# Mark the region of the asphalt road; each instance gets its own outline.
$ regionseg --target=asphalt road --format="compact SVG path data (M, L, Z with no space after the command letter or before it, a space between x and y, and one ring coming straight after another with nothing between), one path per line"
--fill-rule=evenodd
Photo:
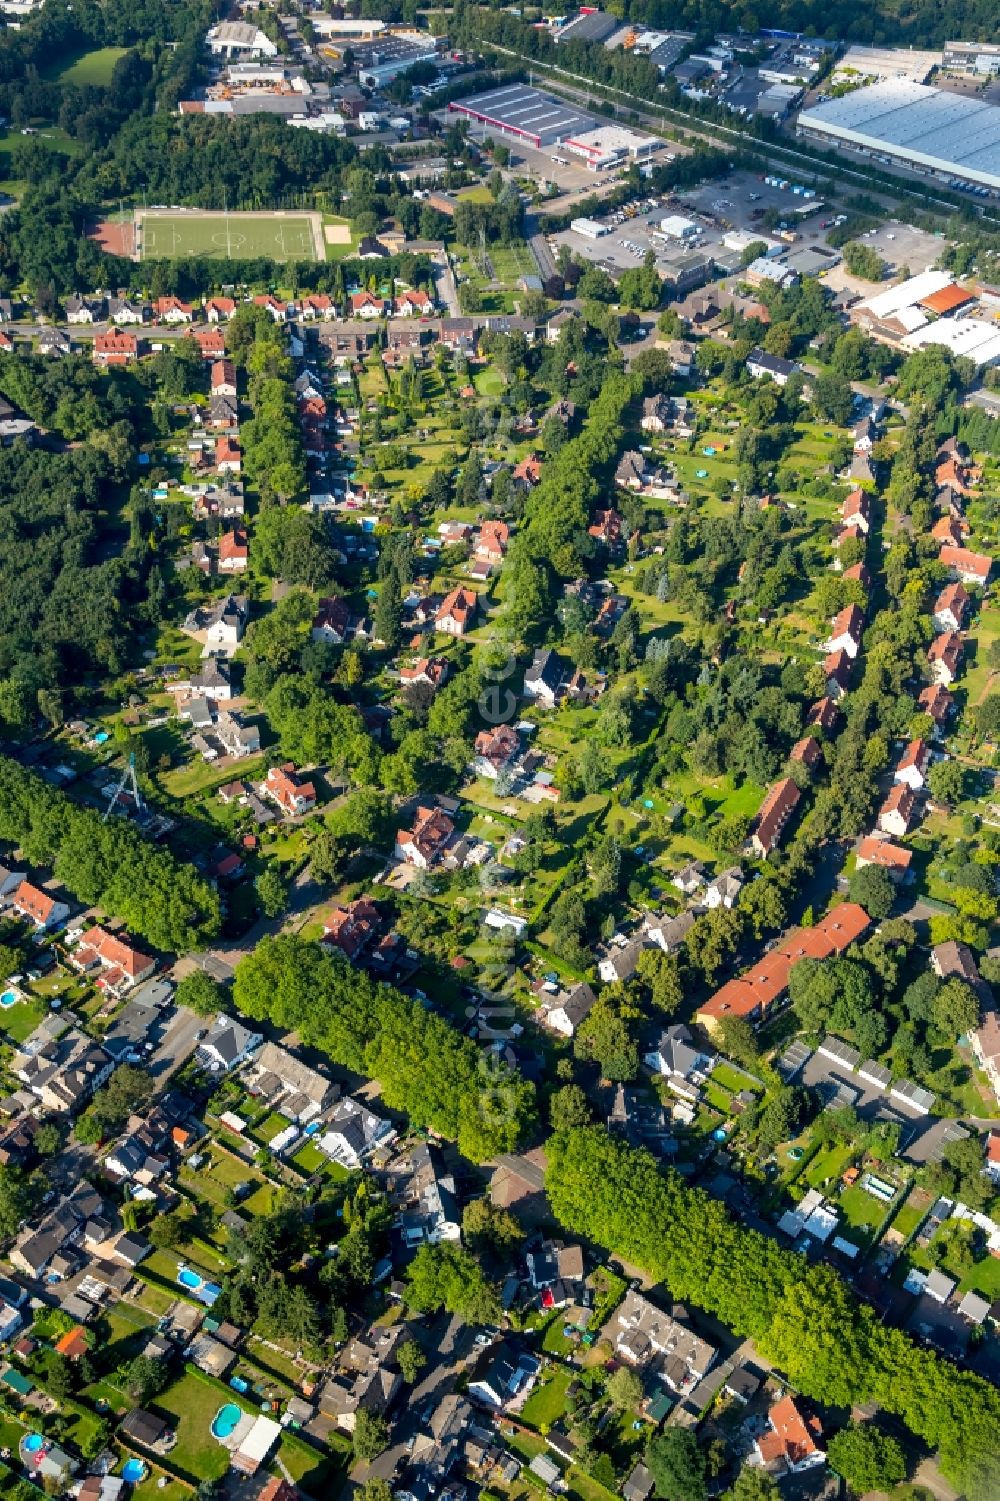
M155 1080L158 1087L164 1087L169 1079L187 1060L196 1049L198 1032L208 1025L205 1019L185 1007L178 1007L161 1044L150 1056L147 1065L148 1071Z

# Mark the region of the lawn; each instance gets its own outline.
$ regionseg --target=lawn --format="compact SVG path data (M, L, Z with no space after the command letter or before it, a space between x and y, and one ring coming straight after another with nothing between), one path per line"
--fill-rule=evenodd
M541 1430L549 1427L563 1415L565 1409L566 1395L573 1374L565 1367L551 1367L551 1375L537 1384L522 1409L521 1418L524 1423Z
M0 1010L0 1031L11 1043L19 1043L24 1041L48 1013L49 1007L47 1001L27 995L24 999L7 1008Z
M128 48L110 46L92 50L69 59L58 58L42 70L44 78L83 87L106 87L110 85L115 65L127 52Z
M851 1229L862 1234L869 1240L886 1216L889 1206L856 1184L845 1190L834 1203Z
M261 213L165 213L145 211L142 217L141 259L170 259L194 256L211 259L249 258L262 257L278 262L293 260L313 261L317 260L317 236L323 232L316 228L315 216L305 214Z
M177 1433L177 1442L170 1455L171 1466L197 1482L206 1479L220 1479L229 1469L229 1451L211 1435L210 1424L218 1409L224 1402L232 1402L247 1412L254 1411L253 1405L231 1390L204 1377L189 1366L182 1376L157 1397L151 1408L170 1423Z
M334 1434L329 1442L334 1449L334 1454L323 1454L302 1438L286 1433L281 1439L276 1456L279 1469L287 1470L293 1481L306 1492L322 1501L337 1494L349 1463L350 1445L341 1435Z

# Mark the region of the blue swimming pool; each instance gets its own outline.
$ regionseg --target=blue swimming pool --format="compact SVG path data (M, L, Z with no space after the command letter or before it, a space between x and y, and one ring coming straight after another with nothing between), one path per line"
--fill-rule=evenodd
M321 1123L315 1121L309 1123L304 1129L304 1134L310 1137L318 1133L322 1128Z
M211 1424L211 1432L216 1439L222 1441L231 1436L242 1416L242 1409L235 1404L227 1403L218 1410Z
M9 988L0 995L0 1007L8 1008L17 1003L20 998L20 992Z
M125 1463L122 1470L122 1478L130 1484L137 1484L142 1482L148 1474L148 1467L145 1461L135 1458L130 1458Z
M189 1291L200 1301L211 1307L221 1295L221 1286L207 1280L187 1266L182 1265L178 1268L177 1277L177 1282Z
M44 1440L42 1435L38 1433L30 1433L22 1440L22 1446L25 1452L32 1454L36 1453L43 1448Z

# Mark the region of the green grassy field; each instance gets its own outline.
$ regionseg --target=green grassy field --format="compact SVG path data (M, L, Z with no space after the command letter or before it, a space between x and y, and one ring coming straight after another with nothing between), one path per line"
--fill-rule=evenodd
M115 66L129 49L122 47L108 46L83 53L74 57L56 59L44 72L44 77L79 86L107 87L111 82Z
M313 217L305 214L286 214L273 213L247 214L193 213L147 213L142 216L141 259L171 259L195 256L217 259L266 257L277 262L293 260L313 261L318 259Z

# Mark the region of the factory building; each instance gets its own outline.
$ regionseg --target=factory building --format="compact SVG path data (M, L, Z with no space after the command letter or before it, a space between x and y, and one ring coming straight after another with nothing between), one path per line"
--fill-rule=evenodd
M449 112L462 115L488 127L490 131L525 143L538 149L556 144L571 136L584 136L595 129L596 121L590 116L529 86L514 83L470 98L452 101L448 105Z
M972 187L974 191L1000 194L1000 108L974 98L895 78L871 85L800 113L797 133L826 145L839 144L886 163L898 163L956 186Z

